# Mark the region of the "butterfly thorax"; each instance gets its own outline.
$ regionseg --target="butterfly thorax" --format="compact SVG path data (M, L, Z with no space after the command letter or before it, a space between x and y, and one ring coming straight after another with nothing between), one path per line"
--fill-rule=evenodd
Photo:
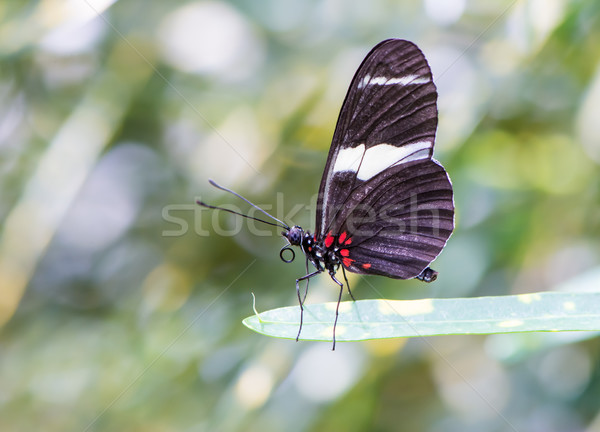
M282 232L282 235L287 238L291 246L299 246L309 260L315 267L319 271L327 270L331 273L335 273L341 262L338 253L338 248L332 247L331 243L327 238L323 239L319 239L316 234L314 235L298 226L294 226L287 231Z

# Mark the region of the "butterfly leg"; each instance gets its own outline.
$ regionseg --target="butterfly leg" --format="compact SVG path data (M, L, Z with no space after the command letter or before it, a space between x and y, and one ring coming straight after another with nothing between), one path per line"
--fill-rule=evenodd
M344 267L342 265L342 271L346 285L348 292L353 301L356 301L350 289L349 283L348 281Z
M335 276L334 272L330 271L330 276L334 282L335 282L340 286L340 290L337 303L336 310L335 319L333 329L333 343L332 350L335 350L336 341L335 334L337 323L339 312L339 305L340 305L343 292L343 288L344 286Z
M304 301L301 296L300 291L299 283L304 280L307 280L307 291L308 289L308 282L310 278L322 272L322 270L318 270L296 279L296 287L297 295L299 302L301 312L300 317L300 324L297 336L295 341L298 341L301 333L303 322L303 313L304 309L303 305ZM306 298L306 293L305 296Z
M310 278L307 278L306 281L306 285L304 294L302 299L300 302L301 305L303 305L305 301L308 291L309 286ZM307 275L309 272L309 259L307 255L306 257L305 265L306 273Z

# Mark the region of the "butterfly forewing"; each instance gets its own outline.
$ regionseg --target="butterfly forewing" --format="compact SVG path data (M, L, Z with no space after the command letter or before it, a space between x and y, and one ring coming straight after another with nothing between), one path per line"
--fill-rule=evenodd
M360 273L371 273L400 278L416 277L440 253L452 231L454 210L451 183L443 167L432 159L437 120L437 94L430 69L422 52L413 43L402 40L387 40L376 46L366 57L353 79L340 113L320 188L317 212L317 235L322 238L330 234L343 239L353 238L348 244L340 244L342 264L349 270Z
M359 68L352 81L341 110L320 187L316 232L325 235L336 212L356 186L395 164L431 157L437 124L437 93L427 61L416 45L404 40L388 40L380 43L369 53Z

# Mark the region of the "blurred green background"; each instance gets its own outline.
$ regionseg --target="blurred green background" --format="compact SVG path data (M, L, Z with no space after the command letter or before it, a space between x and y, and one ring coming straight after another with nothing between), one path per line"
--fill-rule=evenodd
M277 231L197 208L195 198L249 209L208 185L211 177L289 221L313 230L314 201L339 109L353 74L371 46L393 36L415 41L426 54L438 85L440 118L435 157L447 167L456 189L457 229L433 267L441 273L435 284L351 276L356 298L410 298L497 295L564 289L600 289L600 3L596 1L531 0L482 2L455 0L345 2L284 0L257 1L3 0L0 11L0 431L289 431L600 431L600 345L595 334L539 334L447 337L340 344L333 353L330 344L269 339L247 330L240 321L252 313L251 291L256 295L258 311L296 304L294 279L305 272L302 258L286 266L277 255L283 243ZM312 283L308 302L335 301L338 288L325 275Z

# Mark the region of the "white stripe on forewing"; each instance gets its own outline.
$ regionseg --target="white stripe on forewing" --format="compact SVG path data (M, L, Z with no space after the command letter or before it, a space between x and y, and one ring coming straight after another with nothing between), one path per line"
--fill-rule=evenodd
M425 84L430 82L430 78L426 76L411 75L407 75L402 77L394 77L390 78L382 76L374 77L369 76L371 75L366 75L360 83L359 82L358 88L362 88L368 85L394 85L398 84L403 85L408 85Z
M333 172L351 171L354 172L358 171L365 149L365 144L360 144L359 146L342 149L338 152L336 160L333 168Z
M368 180L386 169L392 166L417 160L429 158L429 150L432 144L428 141L415 142L399 147L385 143L376 145L365 150L365 144L360 144L359 146L343 149L339 151L333 168L333 173L346 171L357 172L358 180Z

